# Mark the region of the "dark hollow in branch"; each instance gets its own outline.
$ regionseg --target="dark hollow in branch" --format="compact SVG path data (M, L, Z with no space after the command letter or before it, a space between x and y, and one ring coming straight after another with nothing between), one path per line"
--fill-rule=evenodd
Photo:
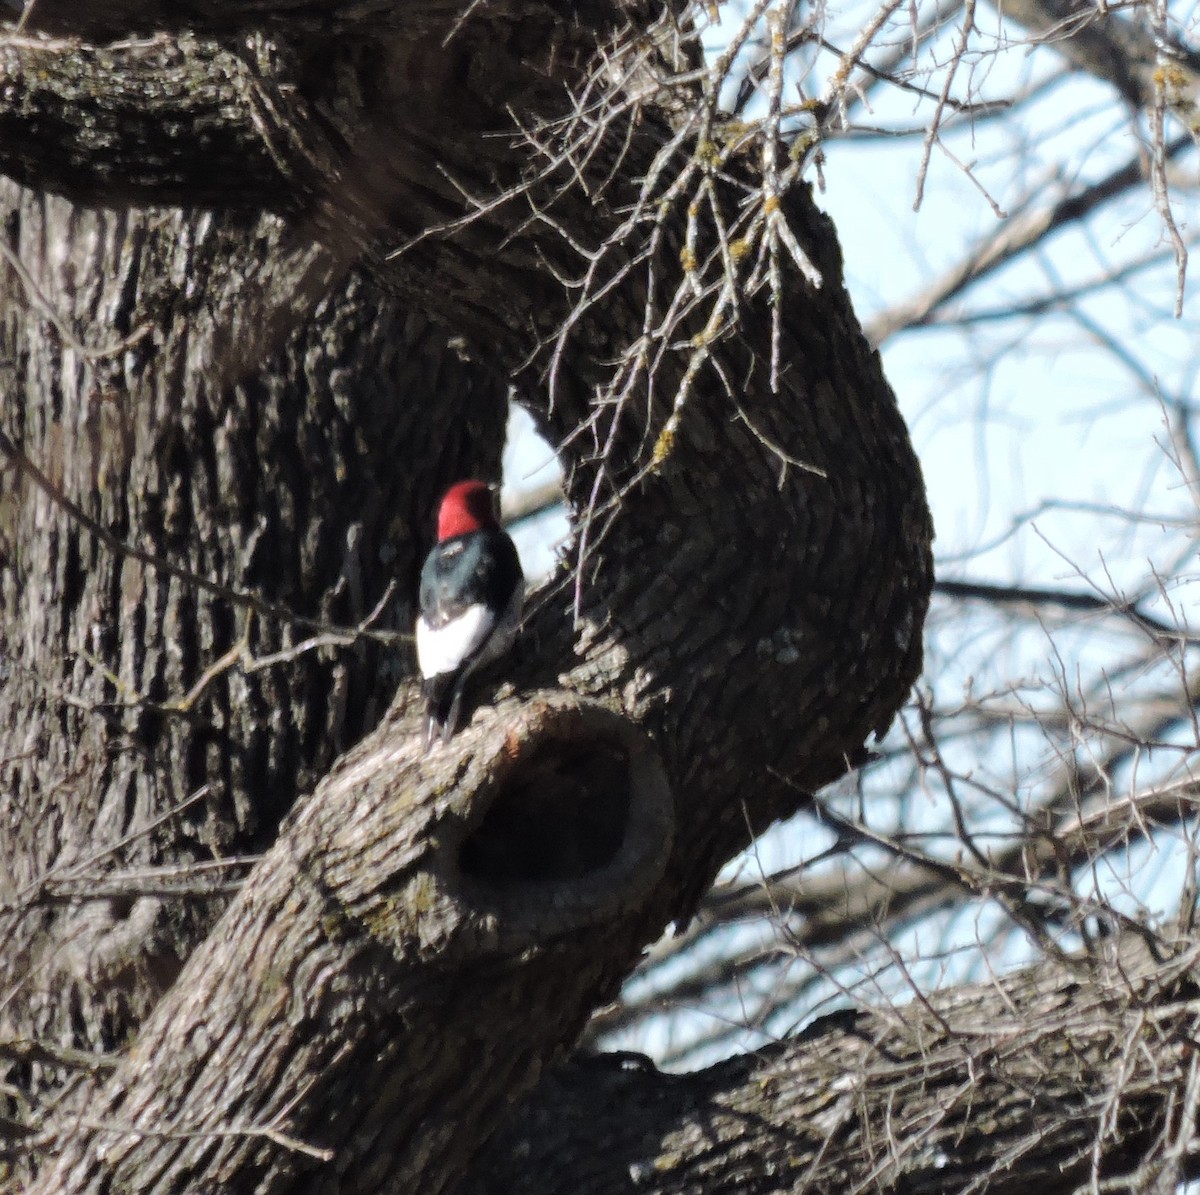
M520 774L511 777L505 792L499 796L461 848L460 865L464 875L501 886L517 882L579 879L611 862L623 843L630 798L629 758L619 748L602 742L573 750L557 745L551 750L542 749Z

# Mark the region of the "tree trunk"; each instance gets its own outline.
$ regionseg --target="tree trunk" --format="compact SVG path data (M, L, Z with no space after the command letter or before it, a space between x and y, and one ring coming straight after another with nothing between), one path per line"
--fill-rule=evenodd
M232 42L10 43L2 165L29 183L69 187L75 199L178 200L197 129L218 118L229 188L206 178L203 201L277 209L285 218L129 217L164 258L150 288L116 264L67 271L61 284L74 320L89 289L123 278L121 336L150 321L154 336L116 350L118 401L135 432L112 440L121 498L96 510L98 524L227 587L255 592L251 607L355 624L383 598L388 576L410 595L420 534L440 482L494 463L500 405L490 372L509 376L563 458L578 531L570 565L535 595L509 679L515 690L429 759L420 754L412 688L280 828L278 816L367 721L387 680L367 652L333 662L307 653L278 672L229 666L181 714L171 710L249 629L250 656L287 646L286 631L174 573L99 547L53 492L89 510L91 446L14 426L10 434L48 475L18 505L40 541L46 597L23 604L54 643L25 664L73 699L50 707L46 687L25 686L17 726L41 706L69 712L53 775L17 780L16 800L56 783L72 832L47 836L41 810L12 883L23 919L39 874L114 846L199 790L204 802L157 826L119 864L217 860L277 838L182 972L170 965L205 928L210 903L156 949L142 927L180 913L162 896L37 915L21 960L64 958L58 924L92 923L115 965L55 963L95 1009L134 987L119 1028L147 1019L109 1077L52 1119L42 1191L448 1191L468 1173L478 1148L670 920L685 919L720 864L862 754L865 737L886 727L918 671L932 537L918 468L893 397L848 305L834 233L803 188L755 191L754 165L701 130L684 139L650 105L642 30L613 34L639 7L591 5L566 24L554 5L407 6L397 27L327 6L350 24L335 38L310 35L314 5L254 5L266 32ZM389 300L337 263L347 261L451 327L488 368L444 366ZM93 1046L117 1045L119 1033L77 1028L46 986L17 1024ZM199 29L226 35L241 6L189 5ZM71 397L58 421L85 427L83 391L29 389ZM16 615L19 552L6 562L5 620ZM112 655L80 653L74 609ZM86 31L116 34L114 7L95 5ZM605 104L595 127L571 99L589 90ZM128 970L129 939L146 952L153 983ZM65 374L70 351L47 341L53 378ZM446 400L424 401L440 368L450 371ZM47 107L55 113L56 153L44 152ZM53 554L72 535L85 566ZM693 192L715 213L697 226Z
M2 427L24 470L6 469L0 598L5 682L0 689L0 756L6 764L0 814L7 831L0 866L0 990L19 994L4 1004L4 1035L106 1051L120 1046L167 987L246 869L237 862L272 840L283 812L379 717L408 664L408 652L353 636L320 649L299 650L329 623L352 628L388 599L375 625L408 628L414 566L425 545L431 492L462 471L496 472L504 418L504 390L469 373L423 321L269 217L249 221L162 210L142 213L86 210L6 184L0 197L9 249L3 352L12 372ZM194 872L163 880L145 870L165 863Z

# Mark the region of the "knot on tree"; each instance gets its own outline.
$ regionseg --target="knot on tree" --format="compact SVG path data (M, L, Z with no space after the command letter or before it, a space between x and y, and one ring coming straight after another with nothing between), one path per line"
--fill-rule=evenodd
M334 828L323 874L343 911L398 957L457 957L521 951L570 933L637 913L662 877L673 839L674 810L666 775L654 745L634 723L606 707L565 692L537 693L481 712L472 728L423 758L408 757L391 776L350 766L347 778L357 780L356 804L376 804L377 815L355 815ZM382 864L368 875L349 864L374 857ZM363 844L366 818L375 823L373 845Z

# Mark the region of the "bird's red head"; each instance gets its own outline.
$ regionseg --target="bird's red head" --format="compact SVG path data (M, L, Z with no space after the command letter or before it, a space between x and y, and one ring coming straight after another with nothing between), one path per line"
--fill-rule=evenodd
M494 527L498 525L491 491L487 485L477 480L469 480L454 484L443 496L439 509L437 527L437 537L439 542L488 527Z

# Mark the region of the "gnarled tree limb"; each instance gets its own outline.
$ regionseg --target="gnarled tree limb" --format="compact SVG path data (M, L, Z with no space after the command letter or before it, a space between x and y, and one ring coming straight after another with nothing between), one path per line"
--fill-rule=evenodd
M557 1055L667 922L688 916L717 869L753 835L862 755L864 738L885 729L917 672L931 577L929 518L918 468L895 402L843 292L836 238L806 191L756 192L754 164L680 132L621 84L645 78L642 42L611 31L630 15L621 6L576 10L567 25L559 5L481 6L466 16L433 3L405 6L405 25L369 39L291 40L274 60L288 64L269 106L253 109L272 160L295 192L288 225L297 237L318 236L463 334L465 347L511 378L563 458L578 532L571 565L533 598L521 661L509 667L518 702L486 713L432 761L420 758L404 691L396 718L348 757L282 834L88 1109L56 1125L63 1154L42 1189L165 1191L227 1186L248 1190L449 1190L511 1100ZM548 855L527 856L528 814L507 837L493 818L493 776L518 777L524 806L572 811ZM540 691L554 685L610 711L583 763ZM463 914L444 886L454 867L491 878L492 909ZM699 231L681 178L717 213ZM794 268L777 262L783 219ZM630 793L620 818L603 812L622 789ZM517 886L527 895L515 903L494 897ZM167 164L164 197L180 175Z

